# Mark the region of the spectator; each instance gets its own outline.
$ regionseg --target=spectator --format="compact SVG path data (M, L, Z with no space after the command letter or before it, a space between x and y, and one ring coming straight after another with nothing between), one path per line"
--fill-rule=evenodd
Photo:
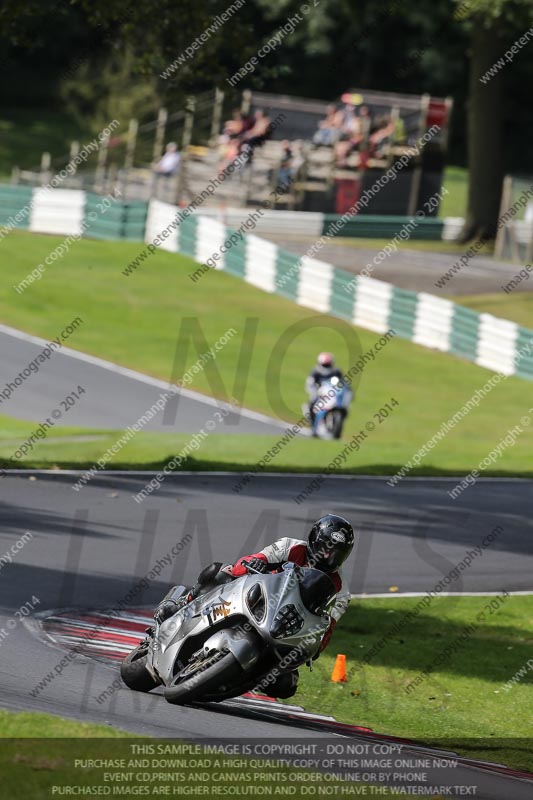
M270 133L271 120L262 109L255 110L253 125L241 137L243 142L247 142L252 148L263 143L269 137Z
M378 157L383 157L392 141L394 132L396 127L395 123L390 116L383 116L378 122L375 129L371 134L369 138L370 146L371 151Z
M362 105L359 109L359 117L361 126L361 130L363 138L361 147L366 147L368 143L368 139L370 132L372 121L370 110L367 105Z
M341 133L341 128L344 118L341 111L337 111L336 106L334 104L327 106L326 117L319 123L319 127L313 138L314 145L334 145L338 139Z
M247 155L247 163L251 164L255 148L262 145L271 136L271 120L262 109L255 110L253 124L240 138L242 145L241 151Z
M237 138L245 132L245 121L241 112L236 108L232 113L232 118L225 123L222 132L220 141L225 144L234 139Z
M240 136L245 132L245 121L240 111L236 108L232 113L232 118L225 122L219 140L220 149L219 147L220 157L219 172L223 172L231 162L235 160L240 150Z
M356 115L354 105L346 104L342 113L342 117L341 132L349 137L359 133L360 127L360 121Z
M153 168L155 173L159 176L169 177L177 173L181 158L179 153L177 151L177 146L175 142L169 142L166 147L165 153L157 164Z
M355 150L366 150L368 142L370 127L371 123L369 110L367 106L361 106L357 116L354 108L350 107L352 113L345 113L344 131L340 141L336 144L335 149L336 164L341 167L346 165L348 156Z
M285 140L281 143L282 147L282 152L279 169L278 170L277 185L286 191L289 189L294 177L294 155L289 140Z

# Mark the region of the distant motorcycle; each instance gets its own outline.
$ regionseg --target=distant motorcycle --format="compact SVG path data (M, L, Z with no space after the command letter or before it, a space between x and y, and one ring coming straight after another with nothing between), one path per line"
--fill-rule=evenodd
M330 379L323 381L319 388L318 393L313 405L314 419L312 426L313 435L322 439L337 439L341 438L345 419L353 398L353 393L337 376ZM305 405L303 409L307 412Z
M335 588L329 576L315 568L301 567L291 562L285 563L281 572L261 574L244 562L248 573L236 579L220 570L221 564L215 563L203 570L198 579L203 593L187 604L185 598L189 591L185 586L177 587L171 598L182 604L174 615L148 630L148 636L121 663L121 676L125 684L133 690L146 692L160 685L164 685L164 696L169 703L182 704L193 701L210 702L236 697L261 685L267 692L272 676L291 671L307 662L311 668L311 659L318 653L322 638L331 623L328 611L336 595Z

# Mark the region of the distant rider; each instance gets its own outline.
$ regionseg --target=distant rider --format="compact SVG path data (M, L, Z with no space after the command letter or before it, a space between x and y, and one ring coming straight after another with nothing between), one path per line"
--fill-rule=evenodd
M336 624L347 609L350 601L350 591L343 583L340 568L352 551L355 539L355 535L351 524L343 517L333 514L327 514L319 519L310 530L307 541L287 537L283 537L254 554L239 558L236 563L222 568L220 572L233 577L239 577L247 573L247 569L243 564L244 560L254 569L262 573L279 568L286 562L292 562L302 567L309 566L325 572L331 579L337 593L336 601L329 613L331 618L329 627L323 637L320 647L320 653L327 646ZM280 698L288 698L295 694L298 682L298 669L281 674L269 688L269 695ZM160 623L175 613L184 603L165 598L155 611L154 618ZM191 602L205 587L197 584L186 597L186 602Z
M318 396L318 392L322 383L327 380L336 377L343 381L343 374L341 370L335 366L333 354L328 352L323 352L318 355L316 365L314 366L306 380L306 389L309 399L309 412L311 424L313 426L315 415L313 408L315 402Z

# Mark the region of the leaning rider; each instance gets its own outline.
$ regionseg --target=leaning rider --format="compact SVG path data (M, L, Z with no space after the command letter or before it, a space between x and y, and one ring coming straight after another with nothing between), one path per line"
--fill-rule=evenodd
M292 562L303 567L313 567L326 573L331 579L337 593L336 600L330 612L331 621L328 629L324 635L320 647L321 653L327 645L337 622L346 611L350 601L350 591L343 584L340 567L350 554L354 545L355 537L351 524L343 517L333 514L327 514L319 519L310 530L307 541L284 537L254 554L239 558L235 564L224 567L220 571L235 577L240 577L248 572L244 562L257 571L263 573L278 568L285 562ZM204 588L202 584L197 584L184 599L174 600L168 599L174 590L172 589L156 609L154 617L159 624L174 614L186 602L190 602L200 594ZM269 689L270 695L280 698L288 698L295 694L298 682L298 669L281 674Z

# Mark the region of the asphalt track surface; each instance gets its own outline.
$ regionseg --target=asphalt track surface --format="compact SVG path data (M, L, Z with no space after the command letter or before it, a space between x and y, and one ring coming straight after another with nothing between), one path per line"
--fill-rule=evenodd
M42 422L56 409L61 410L61 401L81 384L87 393L61 417L61 424L94 428L121 429L136 422L170 388L167 383L63 347L56 350L38 372L32 372L20 385L15 387L8 399L0 398L0 412L18 419ZM214 415L219 405L211 398L188 390L180 391L179 400L172 399L142 428L149 431L171 432L191 432L200 430ZM0 392L4 391L9 381L12 385L19 374L41 353L47 341L0 325ZM242 409L240 413L230 413L217 424L217 433L271 434L278 432L287 425L264 415Z
M394 585L402 591L426 591L432 587L498 524L505 530L449 589L453 591L530 590L533 571L532 539L533 498L530 481L481 481L454 504L445 493L452 483L445 480L404 480L398 488L388 487L385 481L371 478L328 478L314 501L298 505L293 499L309 482L309 476L259 476L239 495L231 490L239 476L188 474L170 476L160 490L139 506L131 497L142 488L149 475L100 475L79 493L72 489L76 474L38 473L9 474L1 481L2 527L0 534L0 557L6 555L27 530L33 535L20 550L0 562L0 628L8 632L1 644L0 675L0 706L16 710L29 709L100 722L147 735L190 738L324 738L324 734L288 727L235 711L171 707L159 696L146 696L121 689L100 705L95 700L117 676L116 669L77 654L62 673L34 696L30 694L47 673L53 671L65 652L39 638L33 624L13 624L14 612L36 596L35 611L113 607L159 562L162 574L135 596L135 604L155 605L173 582L193 582L201 566L215 559L229 561L282 535L302 537L314 517L330 508L348 516L364 533L344 573L352 592L381 592ZM531 786L514 779L481 774L472 767L461 767L453 776L454 784L478 784L477 797L518 799L530 797ZM185 540L180 554L166 562L172 546Z

